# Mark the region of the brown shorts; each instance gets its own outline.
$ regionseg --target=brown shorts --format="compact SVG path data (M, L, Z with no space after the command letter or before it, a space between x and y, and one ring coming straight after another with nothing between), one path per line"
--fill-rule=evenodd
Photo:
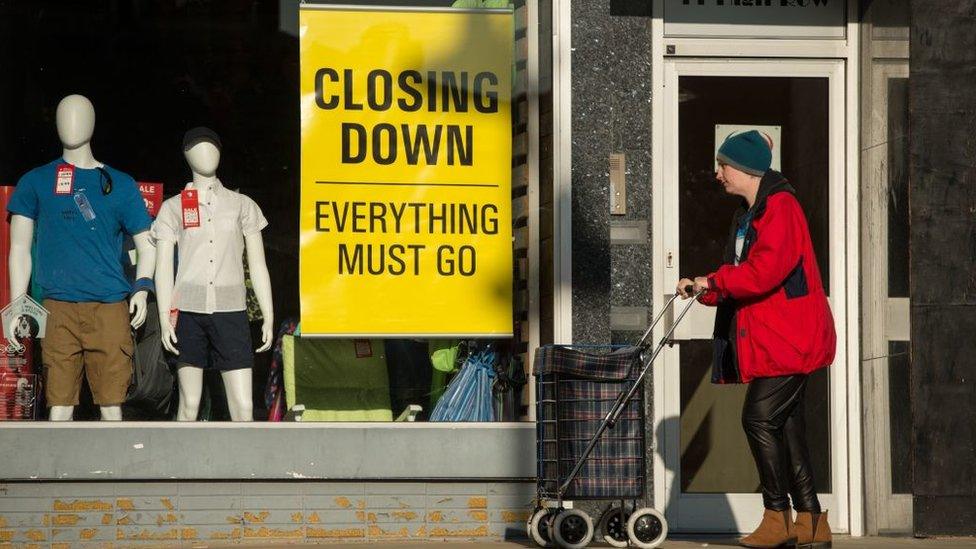
M130 330L128 304L124 301L109 303L88 302L76 303L45 299L42 304L49 312L45 337L42 341L42 357L46 378L47 406L78 406L83 371L87 378L95 404L105 406L119 405L124 402L132 374L134 345Z

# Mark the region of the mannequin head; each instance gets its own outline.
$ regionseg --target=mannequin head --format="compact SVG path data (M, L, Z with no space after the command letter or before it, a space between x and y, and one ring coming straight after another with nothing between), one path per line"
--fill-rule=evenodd
M93 105L86 97L76 94L67 96L60 101L56 111L56 123L58 134L64 148L69 149L75 149L89 143L93 134L95 121L95 114Z
M186 133L183 146L185 159L193 172L206 177L211 177L215 175L220 159L220 140L216 133L209 129L200 127L192 129Z

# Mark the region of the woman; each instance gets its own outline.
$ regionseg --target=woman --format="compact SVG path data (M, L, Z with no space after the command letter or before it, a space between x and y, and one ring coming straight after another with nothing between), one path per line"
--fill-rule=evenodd
M780 173L770 170L771 150L766 138L755 130L727 137L717 153L718 169L716 176L727 192L744 199L735 215L722 265L713 273L679 281L677 291L685 298L689 297L686 287L693 286L695 293L704 290L700 302L717 307L714 334L714 357L712 379L713 383L749 383L742 415L742 423L759 472L765 510L761 524L753 533L739 541L744 547L769 548L795 544L801 547L829 547L832 540L826 513L821 511L814 484L805 433L803 400L808 374L833 362L836 336L805 217L791 186ZM790 497L797 514L794 522L790 508Z

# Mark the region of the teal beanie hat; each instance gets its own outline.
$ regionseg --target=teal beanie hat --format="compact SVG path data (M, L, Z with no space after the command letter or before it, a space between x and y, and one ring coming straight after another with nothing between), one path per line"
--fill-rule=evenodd
M770 168L772 157L769 145L765 137L759 131L751 130L746 132L734 134L727 137L718 150L716 157L718 161L732 166L746 173L756 176L763 176Z

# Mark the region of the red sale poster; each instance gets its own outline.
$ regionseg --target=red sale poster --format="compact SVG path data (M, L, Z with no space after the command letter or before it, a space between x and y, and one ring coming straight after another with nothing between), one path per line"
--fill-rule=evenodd
M147 210L152 218L156 218L163 201L163 183L139 182L137 183L140 193L142 194Z
M5 307L10 301L11 297L9 294L9 276L7 260L9 254L10 232L10 225L7 210L7 205L15 187L3 185L0 188L0 227L0 259L2 259L2 264L0 264L0 308Z
M7 341L3 333L0 337L0 420L23 420L36 418L36 403L40 388L39 377L33 370L33 342L28 339L22 340L19 345ZM0 186L0 309L10 303L8 262L10 235L10 227L7 211L7 205L15 187L11 186Z

